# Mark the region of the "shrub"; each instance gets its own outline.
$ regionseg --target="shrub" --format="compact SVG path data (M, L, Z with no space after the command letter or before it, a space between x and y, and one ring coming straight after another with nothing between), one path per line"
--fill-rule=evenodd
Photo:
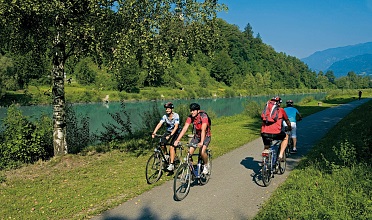
M264 104L259 104L259 103L255 101L249 100L245 106L244 113L245 114L249 116L251 118L260 118L260 117Z
M75 154L80 152L85 148L91 143L93 142L92 138L90 134L89 125L89 118L88 116L76 115L76 112L73 110L72 105L66 105L66 140L68 148L68 153L70 153ZM79 120L80 117L80 122Z
M44 160L50 158L53 154L52 137L53 133L52 128L52 120L46 116L41 116L41 118L35 122L31 122L27 117L23 116L21 111L14 105L11 105L7 112L7 116L4 120L3 130L1 137L3 141L0 145L0 169L8 167L17 167L24 163L32 163L40 159Z

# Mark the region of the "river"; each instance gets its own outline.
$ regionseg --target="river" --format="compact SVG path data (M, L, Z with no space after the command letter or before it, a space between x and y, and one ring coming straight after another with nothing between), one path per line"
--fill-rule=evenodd
M228 98L206 99L184 100L166 100L158 101L157 105L161 113L164 113L163 104L169 101L171 101L176 107L181 104L189 104L192 102L196 102L200 104L202 109L208 112L213 111L218 117L225 116L230 116L241 113L244 109L248 101L256 101L259 103L264 103L272 96L255 96L251 97L242 97ZM78 116L89 117L90 119L90 131L95 132L104 130L102 124L115 123L109 113L115 113L121 110L120 102L112 102L108 104L100 103L74 104L73 107ZM126 111L130 114L133 124L134 129L143 123L142 116L143 113L152 109L155 101L144 101L136 102L130 101L132 102L126 102ZM29 116L32 120L41 116L39 115L46 114L52 116L52 106L21 106L19 107L24 115ZM322 99L327 95L324 93L319 93L315 94L306 94L284 95L281 96L284 102L288 99L292 99L296 103L306 97L311 96L318 100ZM2 107L0 110L0 120L7 116L6 115L7 108Z

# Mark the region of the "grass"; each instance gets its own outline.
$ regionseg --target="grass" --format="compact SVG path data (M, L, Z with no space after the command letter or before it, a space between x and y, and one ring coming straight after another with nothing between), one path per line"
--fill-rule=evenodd
M357 109L347 116L328 132L327 136L322 139L300 163L298 167L290 174L286 181L278 189L260 211L254 220L269 219L372 219L372 183L371 162L372 140L371 136L372 128L372 118L368 116L372 107L372 100ZM362 119L362 115L367 116Z
M147 185L145 177L145 164L151 152L146 155L137 157L124 152L114 151L106 153L91 153L85 156L77 155L68 155L61 157L56 157L49 161L35 163L16 170L0 171L0 196L2 203L0 210L1 219L86 219L118 205L172 178L173 177L163 175L160 181L153 185ZM259 129L260 123L255 119L251 119L243 115L218 118L213 120L211 149L215 158L239 147L250 141L259 137ZM315 103L308 103L304 110L309 109L313 112L335 105L331 103L325 103L320 107ZM302 184L308 183L311 190L313 180L309 181L301 179ZM321 178L314 180L320 182Z

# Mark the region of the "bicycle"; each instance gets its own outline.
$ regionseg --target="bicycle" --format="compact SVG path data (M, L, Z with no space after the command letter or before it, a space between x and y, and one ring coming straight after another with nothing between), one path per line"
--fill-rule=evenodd
M293 150L293 142L292 135L292 131L288 131L286 132L288 135L288 142L285 152L287 158L291 153Z
M283 157L281 161L279 161L279 157L280 147L282 140L278 140L274 141L275 140L271 139L271 145L270 143L269 153L263 152L262 153L262 166L261 171L262 179L264 186L269 186L271 182L272 178L274 178L274 174L280 172L278 173L282 174L285 172L286 168L286 153L283 154Z
M208 174L204 174L201 172L204 167L204 162L202 158L201 159L200 149L198 154L191 155L189 150L183 163L179 167L176 172L174 178L174 183L173 188L174 194L174 198L179 201L183 200L188 194L191 186L191 182L197 180L200 185L204 185L208 183L211 175L212 163L212 157L211 150L207 148L206 152L208 156ZM198 161L196 165L193 164L192 156L196 156L194 155L198 155ZM188 148L193 147L197 148L197 144L187 144Z
M146 179L148 184L152 184L158 181L162 175L164 169L165 170L169 164L169 157L165 157L165 156L162 149L161 143L161 139L162 135L160 135L156 134L155 136L159 138L159 141L157 146L155 147L154 152L149 158L146 165ZM179 146L175 147L175 156L174 163L175 169L177 168L180 163L180 158L182 158L183 146Z

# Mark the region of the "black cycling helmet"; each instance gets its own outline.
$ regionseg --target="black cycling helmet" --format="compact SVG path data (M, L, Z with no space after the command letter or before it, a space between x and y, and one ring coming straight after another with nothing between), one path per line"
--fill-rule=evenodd
M164 108L169 108L173 109L174 107L173 103L169 102L165 104L164 103Z
M287 106L293 106L293 100L287 100L286 102Z
M196 110L200 110L200 105L196 103L191 103L190 106L190 111Z
M282 99L278 96L274 97L270 100L277 102L278 103L282 103Z

